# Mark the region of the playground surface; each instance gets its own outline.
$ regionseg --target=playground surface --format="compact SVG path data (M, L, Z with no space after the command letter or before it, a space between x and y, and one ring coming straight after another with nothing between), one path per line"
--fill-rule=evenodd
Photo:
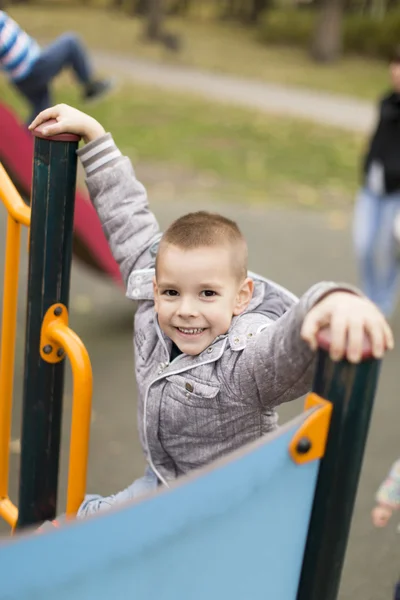
M135 408L136 394L133 370L132 335L133 307L118 287L75 262L73 267L70 310L71 325L84 341L91 356L94 374L94 395L88 491L107 494L119 490L141 474L144 464L137 438ZM222 205L209 207L206 201L200 207L219 211L238 220L249 242L251 269L274 279L299 294L314 282L322 279L356 281L350 234L351 213L320 213ZM389 465L399 455L398 432L398 368L400 351L398 347L384 362L361 480L339 600L383 600L391 597L391 585L398 576L399 561L397 519L385 530L376 532L371 525L369 516L375 490ZM25 237L22 244L21 297L18 313L19 317L18 355L16 364L15 407L13 424L10 493L12 499L17 500L16 489L19 449L25 308L24 301L24 284L27 262ZM61 511L64 505L68 432L68 417L71 405L71 384L67 367L68 378L65 399L65 415L59 505ZM188 210L199 208L200 204L164 204L157 197L151 204L163 228L170 220ZM301 403L297 402L280 410L282 421L302 409ZM0 238L5 239L5 211L0 209ZM400 332L400 318L398 314L393 323L396 339ZM0 277L3 273L3 246L0 250ZM0 531L6 533L6 529L2 524ZM297 501L294 489L293 502Z

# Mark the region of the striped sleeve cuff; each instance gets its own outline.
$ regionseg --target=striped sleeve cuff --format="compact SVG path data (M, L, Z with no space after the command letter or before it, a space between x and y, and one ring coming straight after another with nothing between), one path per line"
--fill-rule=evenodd
M111 134L108 133L103 136L87 144L82 148L77 151L79 157L85 170L87 176L91 175L103 167L107 166L117 158L121 157L121 153L115 144Z
M383 503L397 509L400 507L400 459L392 467L388 477L383 483L378 490L376 498L378 502Z

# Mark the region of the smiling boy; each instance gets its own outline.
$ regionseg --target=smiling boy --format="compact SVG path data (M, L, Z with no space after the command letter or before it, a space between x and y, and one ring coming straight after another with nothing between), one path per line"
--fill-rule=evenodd
M123 491L108 497L88 496L77 514L82 517L144 494L216 459L260 437L277 426L276 407L305 393L310 389L318 330L330 325L332 341L331 355L335 360L345 356L354 363L360 360L365 332L370 337L373 353L379 359L393 344L392 332L382 314L370 301L345 284L321 283L310 288L299 300L282 288L258 276L249 276L247 268L247 244L236 223L220 215L204 212L191 213L176 220L161 236L157 222L149 208L145 190L136 178L130 162L116 147L111 137L93 118L65 105L59 105L42 112L31 125L32 129L50 119L56 119L57 123L46 125L42 131L47 136L69 131L82 135L87 145L78 151L87 179L88 188L127 288L127 297L137 301L134 340L140 438L148 465L145 475Z
M161 330L167 335L181 352L190 355L197 355L212 344L214 340L228 331L233 316L237 316L243 312L250 302L254 287L252 279L247 276L247 245L236 224L225 217L204 212L188 214L171 225L161 240L156 261L155 277L153 281L155 308Z

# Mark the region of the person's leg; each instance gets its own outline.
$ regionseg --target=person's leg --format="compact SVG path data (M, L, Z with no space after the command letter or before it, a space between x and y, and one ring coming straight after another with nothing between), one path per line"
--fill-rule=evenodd
M32 114L36 115L42 110L49 107L52 102L49 90L52 80L66 67L72 67L78 81L84 86L84 97L88 100L96 99L102 96L112 89L113 85L111 81L106 79L95 79L86 49L74 33L65 33L48 46L42 50L40 55L34 64L28 76L13 83L19 92L32 104Z
M31 72L31 77L41 85L48 85L54 77L58 75L65 67L71 67L78 81L83 85L89 84L93 78L93 72L86 49L76 35L72 33L65 33L59 37L46 47L42 51Z
M49 87L45 85L45 86L38 87L36 83L31 79L27 79L15 84L16 89L22 94L29 103L31 107L29 117L26 123L28 126L38 114L43 110L51 106L52 100L50 93Z
M378 288L378 296L377 303L386 316L390 316L394 311L399 283L399 278L400 272L398 259L396 251L396 241L394 233L394 225L396 216L400 210L400 194L383 197L381 201L380 217L380 230L377 242Z
M32 108L27 124L30 125L37 115L42 111L51 106L52 102L50 92L48 87L45 87L42 91L36 93L31 96L30 101Z
M396 584L395 589L395 591L394 600L400 600L400 581Z
M379 209L380 199L364 189L359 191L355 206L353 222L353 239L356 257L359 265L359 270L362 290L371 300L375 302L377 297L377 288L378 284L376 267L375 262L375 247L379 229Z
M109 91L113 86L111 81L106 79L98 79L94 78L92 66L86 49L76 34L72 33L65 33L48 46L42 50L41 54L34 66L30 75L30 79L41 85L49 85L54 77L60 73L66 67L71 67L78 81L84 87L84 97L89 100L96 99Z

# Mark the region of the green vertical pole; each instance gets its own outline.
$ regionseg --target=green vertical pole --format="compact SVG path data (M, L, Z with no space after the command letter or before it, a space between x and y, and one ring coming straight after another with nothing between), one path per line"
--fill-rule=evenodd
M61 303L68 307L69 297L77 159L76 152L79 140L78 136L63 135L44 139L37 130L35 139L32 190L27 309L21 450L19 493L19 514L17 528L54 518L56 513L64 371L64 361L50 365L40 357L40 337L43 318L49 307L56 303Z
M329 358L329 340L325 338L318 353L313 391L333 403L333 408L325 455L321 462L305 551L297 600L333 600L337 598L358 483L359 479L378 377L380 362L372 358L370 350L365 350L362 362L357 366L344 360L336 363Z

